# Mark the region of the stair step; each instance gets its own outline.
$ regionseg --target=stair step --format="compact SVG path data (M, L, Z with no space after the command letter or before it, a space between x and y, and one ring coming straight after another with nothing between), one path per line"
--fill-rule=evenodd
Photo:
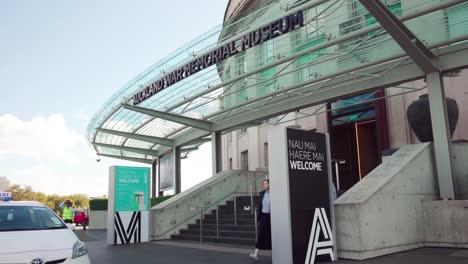
M255 225L255 219L253 218L251 219L237 219L237 224L240 225ZM234 218L230 219L220 219L218 220L220 225L233 225L235 222ZM205 224L212 225L216 225L216 219L204 219L203 222L204 226ZM196 219L196 224L198 224L200 223L200 219Z
M248 204L242 205L244 204L239 204L235 205L238 207L236 209L240 211L250 211L251 206L249 202ZM228 204L230 205L223 205L219 206L219 210L222 211L226 210L229 211L234 211L234 205L232 204ZM256 204L255 203L253 207L256 208Z
M219 229L221 230L238 231L246 231L255 232L255 226L253 225L219 225ZM208 230L216 230L216 225L203 224L203 229ZM199 232L200 226L199 224L189 224L188 227L188 229L194 230L198 230Z
M239 208L236 211L237 215L249 215L251 214L251 210L246 210ZM220 209L219 212L219 214L234 214L234 209L227 210L225 209ZM211 212L211 214L216 214L216 209L213 209Z
M256 236L255 232L237 231L221 231L220 229L219 233L219 237L226 238L246 238L255 239ZM184 229L186 230L181 230L180 233L182 235L190 235L199 236L200 232L200 230L192 229ZM217 231L215 230L205 230L205 229L202 231L204 236L212 237L216 237L217 235Z
M242 201L238 200L237 200L236 204L237 208L240 208L244 206L249 206L251 205L251 201L249 200ZM234 205L234 201L232 200L228 201L227 201L225 206L229 207L233 207ZM254 199L253 205L255 206L257 203L256 199L255 201Z
M241 214L237 215L237 217L238 220L245 220L254 219L255 215L249 214ZM218 217L220 219L235 219L235 218L234 214L219 214ZM208 214L210 215L205 215L205 219L208 220L216 220L216 214Z
M249 201L250 203L250 198L251 200L250 196L237 196L236 199L238 201ZM260 199L260 196L253 196L253 200L256 201Z
M219 238L211 236L204 236L203 239L204 242L221 243L231 244L242 245L254 246L256 240L254 239L240 238L225 238L227 237ZM200 236L198 235L173 235L172 234L171 239L177 240L200 241Z

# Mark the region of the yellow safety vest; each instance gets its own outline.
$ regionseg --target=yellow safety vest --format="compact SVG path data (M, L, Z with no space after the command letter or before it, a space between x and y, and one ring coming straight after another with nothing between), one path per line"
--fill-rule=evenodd
M72 209L69 207L64 207L63 210L63 217L62 215L63 220L73 220L73 216Z

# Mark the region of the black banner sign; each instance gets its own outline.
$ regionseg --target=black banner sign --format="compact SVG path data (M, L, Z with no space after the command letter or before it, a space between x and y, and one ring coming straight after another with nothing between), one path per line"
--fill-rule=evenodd
M333 239L330 205L330 191L328 169L327 139L325 134L287 128L287 135L288 166L289 174L289 185L292 245L293 251L293 263L316 263L334 260Z

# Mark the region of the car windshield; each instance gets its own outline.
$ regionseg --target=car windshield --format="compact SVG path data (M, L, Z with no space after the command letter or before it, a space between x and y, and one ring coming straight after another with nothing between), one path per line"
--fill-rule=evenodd
M49 208L38 206L0 206L0 232L5 231L24 231L37 230L58 229L67 228L64 224Z

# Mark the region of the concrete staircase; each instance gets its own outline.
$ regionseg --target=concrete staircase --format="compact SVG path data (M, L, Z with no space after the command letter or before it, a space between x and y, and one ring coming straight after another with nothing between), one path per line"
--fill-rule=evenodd
M197 219L195 224L189 224L187 229L181 229L179 234L171 235L171 240L178 240L200 242L200 222L202 222L202 237L203 242L230 244L241 245L254 246L256 241L255 227L256 223L255 215L251 211L251 201L250 196L236 196L236 218L234 214L234 197L232 200L228 200L226 204L218 206L218 221L217 218L217 209L214 209L209 212L204 214L203 221ZM254 196L254 207L259 200L259 196Z

